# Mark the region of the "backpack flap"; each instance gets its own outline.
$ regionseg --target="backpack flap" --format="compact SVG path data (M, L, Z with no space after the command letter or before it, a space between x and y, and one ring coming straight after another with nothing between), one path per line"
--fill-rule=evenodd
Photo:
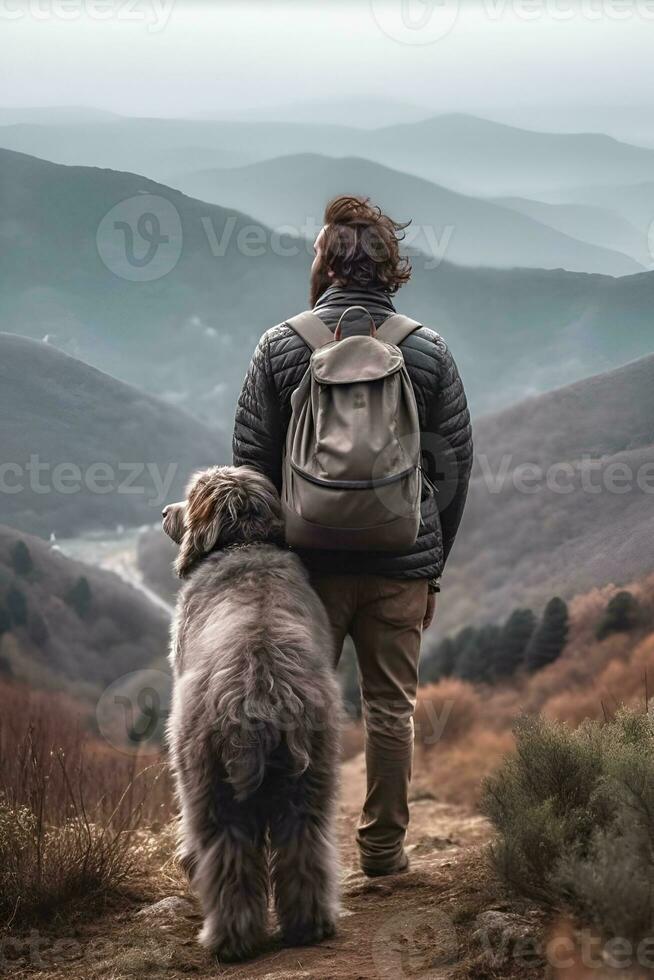
M380 380L400 370L404 363L402 354L371 336L360 336L352 336L315 351L311 359L311 371L314 380L321 384L347 384Z

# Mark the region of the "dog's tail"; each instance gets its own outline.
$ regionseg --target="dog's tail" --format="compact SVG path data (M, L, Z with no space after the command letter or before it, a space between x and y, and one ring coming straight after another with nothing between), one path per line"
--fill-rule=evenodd
M299 775L309 767L312 731L312 701L301 662L270 643L251 651L240 672L234 676L228 690L223 690L218 708L220 752L221 759L237 800L245 800L260 787L269 765Z

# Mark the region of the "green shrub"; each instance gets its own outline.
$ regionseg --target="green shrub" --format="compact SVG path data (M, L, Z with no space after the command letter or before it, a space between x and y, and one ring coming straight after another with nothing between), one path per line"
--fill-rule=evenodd
M605 612L596 629L596 638L601 641L613 633L630 631L638 626L640 621L640 607L636 598L629 591L621 591L611 598L607 605Z
M491 854L498 872L514 890L545 905L570 912L600 929L606 935L638 940L652 934L654 917L654 724L652 717L623 710L609 723L587 722L575 730L540 718L523 719L516 728L516 753L506 759L499 771L485 782L483 808L499 832Z
M29 549L23 540L18 539L12 547L10 554L12 566L17 575L26 576L33 570L33 561Z

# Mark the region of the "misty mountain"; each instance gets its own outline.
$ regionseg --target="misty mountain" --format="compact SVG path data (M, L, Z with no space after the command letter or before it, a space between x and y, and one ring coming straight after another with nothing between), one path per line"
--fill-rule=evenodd
M649 179L654 161L654 150L635 147L601 134L572 134L544 133L503 125L465 114L449 114L421 122L376 130L370 142L371 150L365 155L454 188L488 194L507 194L528 196L532 188L562 188L584 183L613 182L618 174L623 183Z
M53 121L46 125L26 123L2 126L0 130L0 146L62 164L105 168L135 172L159 179L193 162L193 167L239 166L257 159L258 155L245 149L231 149L221 133L224 124L211 121L117 117L115 121L97 120L76 123L65 119L60 122Z
M605 207L620 215L647 236L649 235L654 221L654 181L633 184L613 184L601 186L586 185L538 194L543 200L555 203L578 203L600 207ZM650 253L650 263L654 262L654 256Z
M576 186L618 182L626 184L650 180L654 164L654 150L630 145L601 134L565 134L534 132L463 114L447 114L424 120L369 130L319 122L301 123L122 118L114 122L54 126L20 125L2 127L0 141L4 147L67 164L106 167L143 172L159 180L178 172L185 157L187 171L211 167L238 166L278 156L309 152L329 156L362 157L467 193L490 195L535 196L535 190L547 191ZM171 157L177 157L176 168L171 167Z
M550 105L528 105L516 104L499 108L485 107L475 111L476 115L514 126L553 132L582 133L603 133L622 141L641 146L654 147L654 105L578 105L570 101L566 104Z
M604 207L585 204L550 204L530 199L509 197L496 199L496 203L525 215L532 219L557 230L567 236L605 248L614 249L633 258L644 268L651 268L654 258L649 249L647 235L619 214Z
M5 629L0 633L0 674L7 673L38 688L64 689L84 699L95 701L104 687L123 675L148 667L161 660L168 646L169 619L166 613L112 573L65 557L42 540L0 525L0 608ZM16 548L22 549L18 558Z
M424 106L389 99L359 98L353 97L346 101L337 99L300 101L284 105L256 106L249 109L240 109L231 113L222 109L210 115L212 119L223 121L238 120L243 121L299 123L313 123L317 120L326 125L342 125L344 120L350 121L355 120L358 128L371 129L401 123L421 121L432 116L433 112ZM210 114L203 114L206 119Z
M469 623L495 621L520 604L539 608L555 593L567 598L608 583L623 584L654 569L651 541L654 488L654 356L649 356L616 370L590 378L477 420L474 426L476 462L461 531L445 573L446 597L439 614L443 631Z
M0 323L5 331L41 339L47 334L51 343L114 376L183 405L229 432L236 400L255 343L266 329L307 306L311 243L291 236L275 237L263 224L231 210L202 202L136 175L78 167L66 167L0 150L0 174L4 283L0 296ZM444 334L462 370L474 411L487 411L648 354L653 346L654 273L617 278L553 270L465 268L414 253L412 282L398 295L398 308Z
M199 467L228 459L228 439L177 408L118 381L44 343L0 333L0 428L4 491L0 496L0 522L46 536L53 532L58 536L74 535L86 529L113 528L118 524L135 525L158 521L163 504L180 497L191 472Z
M476 266L558 268L615 275L633 274L644 269L641 264L618 253L609 241L600 248L574 239L572 232L558 233L535 215L525 216L513 208L455 193L424 180L360 159L350 158L336 159L307 154L269 160L242 168L204 171L172 178L170 183L191 196L247 211L272 227L294 227L300 234L307 228L319 229L325 203L343 191L369 197L399 220L412 219L413 223L407 232L408 240L422 252L460 264ZM631 243L640 237L632 228ZM616 217L615 225L627 224Z

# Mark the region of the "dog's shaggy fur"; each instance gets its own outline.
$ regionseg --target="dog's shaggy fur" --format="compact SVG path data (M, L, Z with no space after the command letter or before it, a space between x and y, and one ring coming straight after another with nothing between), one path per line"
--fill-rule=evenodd
M336 854L333 839L339 694L333 671L333 646L326 614L298 558L284 547L280 502L272 483L251 467L217 467L197 475L188 488L187 500L164 510L164 530L181 545L176 567L185 582L178 599L171 652L174 681L169 740L181 812L180 858L203 905L204 923L199 939L223 961L247 958L255 953L266 935L269 881L284 940L293 945L313 943L333 934L338 912Z

